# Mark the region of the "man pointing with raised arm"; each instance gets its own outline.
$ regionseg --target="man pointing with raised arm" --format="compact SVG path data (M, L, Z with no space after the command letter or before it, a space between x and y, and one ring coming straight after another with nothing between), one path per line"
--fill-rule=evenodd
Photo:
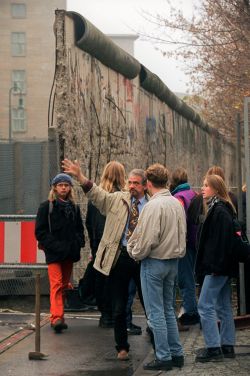
M130 172L128 182L129 191L124 191L118 188L118 192L109 193L86 178L82 172L78 162L66 159L61 163L65 172L74 176L79 182L88 199L95 205L106 218L103 235L98 248L94 265L95 268L102 273L109 276L112 287L112 305L115 324L114 325L114 331L117 351L119 360L128 360L129 347L126 320L126 308L128 296L128 288L131 277L135 280L138 290L139 295L141 295L140 278L140 265L130 257L127 251L127 241L132 234L137 223L139 214L148 200L145 194L146 186L146 179L144 171L139 169L135 169ZM115 162L115 166L112 173L115 175L121 173L125 175L124 167L119 162Z

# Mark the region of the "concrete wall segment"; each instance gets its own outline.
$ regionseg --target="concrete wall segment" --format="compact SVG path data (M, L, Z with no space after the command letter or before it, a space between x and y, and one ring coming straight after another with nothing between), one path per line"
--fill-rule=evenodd
M130 80L119 72L107 66L95 57L79 48L75 43L75 18L64 11L57 10L55 24L57 52L54 120L54 124L61 146L61 157L65 156L75 159L79 159L83 169L90 178L98 182L104 166L109 160L116 159L124 164L127 172L135 167L144 168L155 161L165 164L171 169L180 166L187 168L190 182L196 186L200 186L204 174L208 167L215 163L227 167L226 176L234 179L234 147L215 130L211 130L191 108L186 105L185 110L186 117L180 114L184 105L169 89L164 89L163 83L158 81L158 77L153 75L156 83L162 91L164 96L164 90L168 90L171 101L171 106L166 104L166 100L160 100L150 89L146 90L141 83L139 74ZM233 180L227 183L234 184Z

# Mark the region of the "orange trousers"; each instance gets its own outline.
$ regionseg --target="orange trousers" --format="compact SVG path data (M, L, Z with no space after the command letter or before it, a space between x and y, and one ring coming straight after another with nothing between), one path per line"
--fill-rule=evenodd
M50 320L52 325L56 320L61 319L64 323L64 309L65 289L68 288L69 282L73 267L73 262L69 260L66 260L61 262L48 264L48 272L50 287L50 314L51 312Z

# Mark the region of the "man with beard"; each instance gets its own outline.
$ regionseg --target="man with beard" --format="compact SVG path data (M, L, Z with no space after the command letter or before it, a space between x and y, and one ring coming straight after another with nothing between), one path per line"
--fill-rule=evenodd
M84 192L89 200L93 203L106 218L103 235L98 248L94 265L97 270L105 275L109 275L112 288L112 308L114 319L114 333L119 360L128 360L129 347L126 319L126 308L128 297L128 289L131 278L133 278L137 286L139 296L142 303L142 298L140 282L140 265L129 256L127 250L127 242L133 232L138 220L139 213L147 202L147 198L145 194L146 188L146 179L144 171L139 169L135 169L130 172L128 182L129 191L119 190L113 193L109 193L98 186L86 178L82 172L78 162L65 159L62 163L64 171L74 176L80 183ZM124 168L121 164L117 163L119 170L114 169L111 174L125 174Z

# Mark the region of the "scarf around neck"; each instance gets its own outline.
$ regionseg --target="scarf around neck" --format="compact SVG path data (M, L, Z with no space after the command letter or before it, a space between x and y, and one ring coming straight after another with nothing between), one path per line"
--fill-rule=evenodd
M207 202L208 211L210 211L213 207L214 205L221 201L217 196L214 196L210 198Z
M183 191L190 190L191 188L189 184L190 183L185 183L181 184L176 187L175 188L171 193L173 195L181 191Z
M57 197L56 202L60 209L61 210L64 212L66 218L68 218L72 217L73 220L75 216L75 209L73 203L69 200L67 200L65 201L58 198Z

